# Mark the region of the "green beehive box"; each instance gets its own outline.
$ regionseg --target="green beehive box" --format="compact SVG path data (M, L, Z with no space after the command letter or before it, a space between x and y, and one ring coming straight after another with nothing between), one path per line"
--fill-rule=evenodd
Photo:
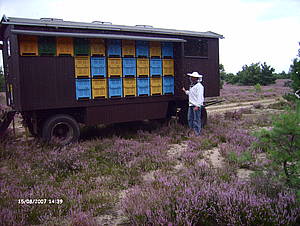
M56 54L56 42L55 37L39 37L38 42L38 49L39 55L48 55L55 56Z
M74 38L74 55L79 56L88 56L90 52L89 44L89 40L88 39L80 38Z

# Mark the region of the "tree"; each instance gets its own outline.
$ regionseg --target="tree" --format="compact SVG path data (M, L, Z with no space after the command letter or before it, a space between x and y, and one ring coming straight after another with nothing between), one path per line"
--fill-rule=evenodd
M243 66L242 70L237 73L236 83L243 85L253 85L258 84L263 85L267 85L275 82L276 78L273 73L274 73L275 69L270 66L269 66L264 62L263 64L257 63L252 63L250 66L246 65Z
M237 74L238 79L237 83L244 85L254 85L258 83L259 83L260 79L259 80L260 72L260 68L259 63L255 63L254 65L253 62L250 66L246 65L245 64L242 68L242 71L239 71Z
M276 79L290 79L291 77L290 73L285 73L287 72L283 71L280 73L276 73L275 75Z
M225 69L223 64L221 64L219 65L220 79L224 81L226 77L226 74Z
M231 73L227 73L225 70L224 66L221 64L219 65L220 77L221 81L224 81L222 82L226 81L227 83L234 84L237 82L237 76L235 74Z
M261 63L260 80L259 84L264 85L266 85L271 84L275 82L276 78L273 74L275 70L275 69L270 66L267 65L265 61L262 65Z
M300 59L296 58L293 60L293 64L290 67L290 71L292 82L291 87L293 88L294 92L295 92L300 89ZM300 57L300 48L298 51L298 57ZM300 46L300 43L299 44Z
M225 81L230 84L234 84L238 83L238 76L232 73L230 73L226 74L226 76Z
M266 151L269 156L273 161L273 165L275 169L279 169L281 172L280 176L284 178L287 184L300 190L300 177L299 179L300 171L300 119L299 115L295 112L291 112L284 114L280 115L273 123L273 130L262 130L259 135L260 140L259 142L262 149Z

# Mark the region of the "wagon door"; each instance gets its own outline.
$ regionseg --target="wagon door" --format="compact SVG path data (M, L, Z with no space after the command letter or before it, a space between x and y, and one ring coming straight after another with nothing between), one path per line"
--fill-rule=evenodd
M206 38L198 38L200 37L190 38L185 38L186 42L184 44L184 67L185 73L191 73L195 71L200 73L200 74L204 75L203 80L203 84L205 88L205 97L219 96L219 86L220 82L219 73L219 54L218 39ZM188 78L186 75L186 81Z

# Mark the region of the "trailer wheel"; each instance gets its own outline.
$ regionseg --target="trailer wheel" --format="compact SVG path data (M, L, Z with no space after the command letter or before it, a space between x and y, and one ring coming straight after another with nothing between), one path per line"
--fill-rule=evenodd
M207 112L205 108L205 106L201 107L201 127L204 128L207 123Z
M42 133L42 137L44 141L55 144L64 145L74 142L78 141L78 139L80 135L80 131L79 126L75 119L72 117L68 115L57 115L50 117L44 124Z

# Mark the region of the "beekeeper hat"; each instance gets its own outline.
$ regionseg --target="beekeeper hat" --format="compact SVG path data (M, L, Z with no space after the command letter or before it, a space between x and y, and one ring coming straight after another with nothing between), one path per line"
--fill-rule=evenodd
M197 72L192 72L194 73L187 73L187 75L192 77L201 78L204 76L202 75Z

